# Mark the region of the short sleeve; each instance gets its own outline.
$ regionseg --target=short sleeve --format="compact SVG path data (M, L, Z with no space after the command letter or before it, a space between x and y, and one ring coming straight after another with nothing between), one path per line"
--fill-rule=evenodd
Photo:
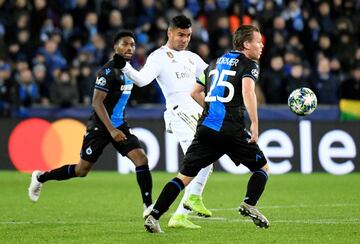
M98 72L98 75L95 82L95 87L93 88L107 92L110 90L110 78L112 74L111 70L110 68L106 68L101 70Z
M195 62L196 66L195 76L198 77L199 77L208 66L208 65L198 54L194 53L191 52L193 61Z
M242 78L248 77L252 79L256 82L258 79L260 70L259 65L254 62L251 62L244 70L244 72Z

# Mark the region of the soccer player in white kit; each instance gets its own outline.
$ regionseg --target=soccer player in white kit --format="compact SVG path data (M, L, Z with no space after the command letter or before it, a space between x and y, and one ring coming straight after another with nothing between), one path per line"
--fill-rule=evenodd
M197 120L202 112L202 107L195 102L190 94L195 83L197 77L201 75L208 65L196 54L190 51L185 50L189 43L192 32L190 19L183 15L180 15L173 18L170 23L167 33L168 39L167 43L150 54L143 68L139 71L135 70L128 62L122 70L129 78L144 86L156 79L166 99L166 109L164 116L167 131L173 133L179 141L182 149L185 154L193 139L197 124ZM178 228L178 227L195 229L201 227L186 219L190 209L201 216L210 217L212 214L204 205L202 201L202 193L208 178L214 166L210 165L202 169L190 185L186 189L183 197L176 211L169 221L168 226Z

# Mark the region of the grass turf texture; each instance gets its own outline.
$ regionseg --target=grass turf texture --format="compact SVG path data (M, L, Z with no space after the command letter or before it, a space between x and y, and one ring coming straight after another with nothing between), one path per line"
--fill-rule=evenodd
M359 192L360 174L351 174L344 176L336 176L325 174L302 175L293 173L284 175L271 175L265 192L259 204L259 209L266 215L270 222L270 228L265 230L257 228L252 222L238 214L237 208L245 193L246 185L249 175L233 175L226 173L213 173L204 192L204 204L213 211L213 218L203 219L192 215L191 221L203 227L199 230L172 229L167 227L167 222L177 206L180 196L170 209L161 219L161 225L166 234L157 235L145 232L142 217L142 207L139 191L134 174L120 175L115 172L91 172L86 178L57 182L53 181L45 183L38 203L31 203L26 193L31 176L13 171L0 171L0 243L7 243L241 243L360 243L360 196ZM154 197L155 199L166 182L175 176L175 174L153 172Z

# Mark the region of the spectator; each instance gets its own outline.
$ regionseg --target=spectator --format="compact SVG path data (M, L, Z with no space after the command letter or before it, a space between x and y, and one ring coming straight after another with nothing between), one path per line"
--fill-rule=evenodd
M78 93L75 85L71 83L71 79L70 74L68 70L62 70L57 78L50 88L50 99L52 103L59 107L64 108L70 107L75 105L76 103L77 105L78 97Z
M342 83L341 88L341 98L356 100L359 100L360 102L360 63L358 63L351 69L350 76Z
M330 6L328 2L326 1L321 1L318 7L318 20L320 25L323 32L329 35L332 34L334 26L330 13Z
M199 42L201 43L198 43L196 48L196 52L206 63L210 63L211 59L210 54L210 49L208 44L204 42Z
M48 17L53 18L57 18L57 17L53 11L48 7L47 0L34 0L33 8L32 9L30 13L30 26L31 32L34 38L33 38L32 42L38 46L40 42L39 38L40 30L43 25L43 24Z
M270 104L275 104L286 103L287 97L283 88L286 84L286 77L284 71L284 63L283 59L281 55L277 55L272 57L270 63L270 68L266 69L261 73L260 77L259 82L264 91L265 101Z
M70 12L74 20L75 26L80 29L83 30L84 30L85 26L84 27L85 19L85 18L88 12L93 11L94 11L95 8L94 7L93 1L83 0L74 0L76 1L75 8L72 9L71 12Z
M98 17L96 13L94 12L88 12L86 15L85 19L85 23L84 23L86 31L86 43L90 41L98 32L97 26L98 24Z
M48 106L50 103L50 88L52 81L53 80L49 79L46 68L43 64L38 64L33 67L33 71L34 79L39 89L39 92L41 104Z
M13 89L13 84L11 78L11 68L9 64L4 62L3 60L0 60L0 117L2 116L6 116L10 115L10 107Z
M87 105L91 105L91 99L93 94L94 84L95 75L91 66L85 63L84 63L80 65L80 71L79 76L77 80L77 87L79 98L79 102L82 104Z
M339 87L340 83L338 79L335 75L331 73L330 66L330 61L328 58L324 57L319 60L315 74L313 79L315 90L316 95L318 99L318 103L321 104L338 104L339 98Z
M20 109L24 109L32 107L34 104L39 102L40 98L39 89L35 81L34 82L32 71L27 68L21 68L17 76L16 91L15 97L15 102Z
M107 31L106 34L106 40L108 40L108 45L112 46L112 41L119 30L123 29L123 18L121 12L118 10L115 9L111 11L108 17L108 22L109 26Z
M65 42L69 41L73 36L79 34L79 31L76 27L75 29L73 17L69 14L64 14L61 18L60 24L61 30L62 40Z
M186 8L185 7L186 1L184 0L172 0L171 2L171 6L166 12L166 19L169 21L174 17L181 14L186 16L192 20L193 23L193 16L191 11Z
M290 0L288 3L287 7L285 9L281 14L285 21L286 21L286 25L289 30L294 33L303 31L304 27L304 24L302 15L300 7L296 0Z
M53 40L49 40L45 41L44 47L39 48L38 53L44 56L45 60L45 64L50 74L52 74L54 70L54 69L59 68L61 69L66 67L67 63L66 59L63 56L60 51L58 47L58 43L57 43Z
M299 63L295 63L291 65L290 73L287 78L286 84L285 88L286 87L285 93L286 97L294 90L301 87L307 87L311 89L313 89L311 84L306 80L304 80L304 73L303 64Z
M354 53L356 53L357 46L359 45L353 39L352 41L352 37L350 33L346 31L339 33L339 38L338 36L339 43L336 48L336 55L341 63L341 67L343 67L344 71L349 72L349 68L353 65L355 57L354 58Z

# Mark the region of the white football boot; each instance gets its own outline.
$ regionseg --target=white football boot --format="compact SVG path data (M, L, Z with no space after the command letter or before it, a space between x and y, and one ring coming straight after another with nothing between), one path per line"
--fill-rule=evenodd
M31 201L36 202L37 202L40 196L41 188L43 184L38 181L38 176L39 176L44 172L38 171L33 171L31 178L31 182L29 187L28 190L28 194Z

